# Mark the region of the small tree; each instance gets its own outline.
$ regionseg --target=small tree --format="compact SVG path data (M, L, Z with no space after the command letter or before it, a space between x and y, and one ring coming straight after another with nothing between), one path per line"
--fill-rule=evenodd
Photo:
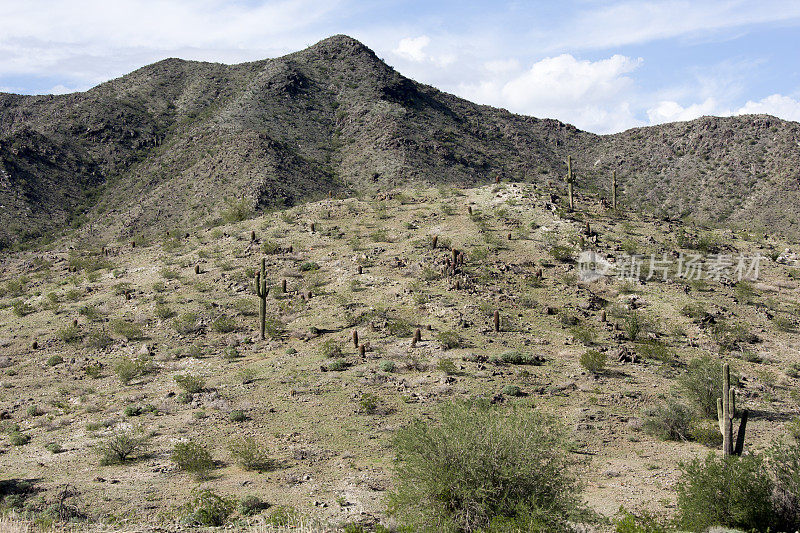
M398 488L390 497L390 513L397 516L413 531L568 531L568 522L581 509L578 501L579 485L570 471L563 430L552 418L536 411L503 408L486 402L457 402L441 407L438 425L419 419L397 432L395 440Z

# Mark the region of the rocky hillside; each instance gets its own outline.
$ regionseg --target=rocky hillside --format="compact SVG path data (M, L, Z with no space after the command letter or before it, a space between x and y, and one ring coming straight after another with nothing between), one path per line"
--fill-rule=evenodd
M402 77L361 43L345 36L334 36L300 52L275 59L230 66L173 59L164 60L82 93L59 96L0 95L0 244L4 246L38 235L53 237L68 223L90 233L125 238L168 231L180 232L215 221L240 219L256 209L285 206L330 194L393 189L407 183L473 185L500 179L535 182L562 190L566 154L574 155L579 187L604 195L610 171L616 168L628 204L674 218L689 215L700 221L738 223L795 236L800 227L791 207L800 201L798 178L800 125L770 117L705 118L690 122L636 129L612 136L597 136L553 120L521 116L485 106L480 106Z

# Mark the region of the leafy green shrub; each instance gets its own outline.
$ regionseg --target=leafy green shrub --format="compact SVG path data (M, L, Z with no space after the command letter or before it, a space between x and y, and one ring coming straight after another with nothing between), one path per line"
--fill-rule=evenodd
M103 349L113 344L113 339L103 330L93 330L88 332L85 338L85 342L86 346L98 349Z
M501 391L501 393L505 395L514 397L518 397L524 395L520 387L516 385L505 385Z
M583 368L592 373L600 373L604 371L607 360L607 354L594 350L586 350L580 357L580 363Z
M569 262L572 258L573 249L571 247L560 245L556 245L549 248L548 252L551 257L557 261L562 262Z
M269 507L269 505L258 497L254 495L248 495L241 499L239 503L239 513L243 516L252 516Z
M314 271L319 269L320 267L316 262L312 262L308 261L310 262L306 262L302 263L299 267L299 270L302 272Z
M593 328L585 326L577 325L571 329L572 336L578 341L588 346L594 344L595 336L595 332Z
M381 371L388 373L394 372L396 369L396 365L394 361L386 360L380 362L379 367Z
M225 498L207 489L198 491L193 499L185 504L182 508L185 514L183 520L187 524L194 526L219 527L224 525L228 518L236 510L236 503L234 499Z
M132 460L134 456L144 451L149 440L149 436L144 433L141 429L126 429L116 431L110 436L95 446L94 450L100 457L100 461L101 465L121 464Z
M491 357L489 361L494 364L534 365L541 365L544 361L543 357L532 354L522 352L518 350L512 350L501 353L497 356Z
M33 307L23 300L15 300L12 304L12 310L14 314L18 317L23 317L32 313L36 311Z
M623 326L623 330L627 338L632 341L636 341L642 331L643 327L639 314L635 311L632 311L626 315Z
M687 464L681 465L681 477L677 485L678 507L676 522L679 527L698 532L713 526L731 527L746 530L764 531L768 528L776 528L777 518L771 499L774 486L761 458L755 455L733 456L717 458L711 452L704 461L697 458Z
M233 459L245 470L249 470L262 472L269 470L274 467L274 462L269 456L266 450L264 449L265 445L259 442L252 437L243 437L229 444L229 450Z
M655 515L645 511L644 513L638 515L620 508L618 516L614 522L615 533L668 533L673 530Z
M702 417L713 419L717 418L717 398L722 398L722 363L707 356L690 361L686 373L679 378L679 383L685 391L688 398ZM739 381L738 375L731 368L731 386L737 386Z
M437 363L436 368L441 371L448 375L453 375L458 373L458 369L455 364L451 359L447 358L441 358Z
M346 360L342 358L338 358L330 362L327 366L327 370L332 371L342 371L346 370L349 366L349 364Z
M228 333L233 331L237 328L235 322L232 318L225 316L220 316L213 321L211 325L212 330L219 333Z
M158 303L155 307L155 316L160 319L165 320L171 318L175 316L175 312L167 305L162 303Z
M800 442L796 441L790 444L780 441L768 450L769 465L775 484L775 489L773 493L773 506L779 518L780 524L779 531L787 531L796 530L800 521Z
M111 330L118 335L125 337L128 340L133 340L142 339L144 336L143 330L141 326L121 319L111 321Z
M262 249L263 253L267 255L271 255L280 253L281 247L280 249L280 244L274 241L269 240L265 240L262 244Z
M10 443L14 446L22 446L26 444L31 440L30 436L17 430L18 431L13 431L9 433L9 439Z
M732 324L728 321L724 320L720 320L711 327L711 335L713 339L719 345L721 352L728 352L738 349L740 344L745 343L753 343L758 341L758 337L751 332L743 324Z
M337 358L342 356L343 352L342 343L334 339L328 339L321 344L319 349L321 357L328 358Z
M375 394L371 393L363 393L359 401L359 406L360 412L367 414L373 414L377 411L379 404L379 398Z
M442 346L445 350L457 348L461 346L461 339L457 332L451 330L447 330L441 332L437 334L436 338L438 342L440 342Z
M293 527L300 519L298 512L291 506L276 506L269 515L266 521L268 525L278 527Z
M441 406L438 425L419 418L397 432L394 442L396 454L396 488L389 498L389 512L400 519L409 531L543 531L564 532L570 530L569 521L579 513L579 486L569 469L570 461L562 428L550 417L533 410L507 409L484 402L467 403L456 402Z
M74 343L80 342L82 338L82 334L80 328L73 324L71 324L62 328L57 331L56 335L61 341L69 344Z
M642 357L646 359L657 360L666 363L670 363L674 362L675 356L674 352L665 344L658 340L648 340L648 341L640 343L636 345L636 352Z
M688 440L688 436L691 429L692 417L691 411L688 407L673 400L669 400L664 404L648 410L645 415L644 430L648 433L664 440Z
M242 410L232 410L229 415L229 419L233 422L242 422L246 421L248 417L247 417L246 413Z
M47 366L53 367L63 363L63 358L59 355L53 355L48 358L47 362Z
M387 329L389 334L397 337L406 338L411 336L414 330L413 325L407 321L399 318L394 318L389 320L388 319Z
M145 356L140 356L135 358L122 357L117 360L114 366L114 371L122 384L127 385L134 379L146 373L150 370L151 364L150 359Z
M189 374L181 374L174 377L175 382L187 393L194 394L202 391L205 385L203 378Z
M202 445L194 441L190 440L176 443L171 454L171 460L177 465L179 469L192 473L199 479L205 479L210 471L214 466L214 462L210 452Z
M232 346L228 346L223 351L223 358L227 360L233 360L239 358L241 355L236 347Z
M199 330L198 317L196 313L186 313L173 320L173 327L177 333L184 335L193 333Z

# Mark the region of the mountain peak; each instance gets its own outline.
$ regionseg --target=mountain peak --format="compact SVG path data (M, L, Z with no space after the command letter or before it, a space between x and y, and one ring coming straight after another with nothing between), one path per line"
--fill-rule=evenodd
M322 40L311 46L306 50L327 58L349 56L367 55L376 59L378 58L372 50L358 40L343 34L337 34Z

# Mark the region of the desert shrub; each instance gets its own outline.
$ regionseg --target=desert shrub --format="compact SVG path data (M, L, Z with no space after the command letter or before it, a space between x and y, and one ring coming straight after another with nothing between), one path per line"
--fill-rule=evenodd
M436 368L441 371L448 375L452 375L458 373L458 370L455 364L451 359L447 358L441 358L437 363Z
M674 353L667 345L660 341L656 340L648 340L648 341L640 343L636 345L636 352L642 357L646 359L652 359L660 361L664 363L670 363L674 362Z
M175 312L167 305L162 303L158 303L155 307L155 316L160 319L165 320L171 318L175 316Z
M209 472L214 466L214 462L211 454L204 446L194 441L190 440L176 443L171 454L171 459L179 469L192 473L199 479L205 479Z
M94 448L95 453L99 455L101 465L121 464L130 461L137 455L142 453L146 448L150 437L140 429L123 429L114 432L104 440L97 444Z
M551 247L548 252L551 257L557 261L562 262L569 262L572 258L573 249L570 247L561 245L557 245Z
M71 324L62 328L57 331L56 335L61 341L69 344L74 343L80 342L82 338L82 334L80 328L75 325Z
M205 385L203 378L189 374L181 374L174 377L175 382L187 393L194 394L202 391Z
M796 332L796 327L794 321L788 317L777 315L772 320L774 325L777 330L784 332Z
M773 483L761 457L754 455L716 457L710 452L704 461L697 458L687 464L681 464L681 477L677 485L678 509L676 520L678 527L693 531L704 531L711 526L720 526L738 528L745 530L764 531L777 525L777 517L772 504Z
M87 333L84 339L86 346L98 349L103 349L113 344L113 339L103 330L98 329L90 331Z
M570 330L574 338L585 345L590 345L594 344L595 336L595 331L591 327L576 325Z
M173 320L173 327L176 332L183 335L196 332L199 328L198 321L198 317L196 313L185 313Z
M386 360L380 362L379 367L381 371L388 373L394 372L396 369L396 365L394 361Z
M660 520L657 516L646 511L641 514L635 514L624 509L621 507L614 522L614 533L668 533L672 530L664 520Z
M236 509L236 504L235 500L220 496L208 489L197 491L192 499L182 507L184 514L183 521L189 525L195 526L218 527L223 526L229 517Z
M258 497L254 495L248 495L240 500L238 509L240 514L243 516L252 516L269 507L269 505Z
M262 249L263 253L269 255L277 254L281 251L280 244L274 241L270 240L265 240L262 244Z
M607 360L607 354L594 350L588 350L580 355L580 363L583 368L590 372L596 374L604 371Z
M780 526L777 531L789 531L796 530L800 524L800 442L787 443L780 440L767 451L768 463L775 486L773 493L773 507L779 519Z
M47 363L46 361L47 366L53 367L63 363L63 358L59 355L53 355L48 358Z
M442 346L445 350L457 348L461 346L461 339L457 332L451 330L447 330L441 332L437 334L436 339L440 342Z
M349 367L349 363L345 359L341 358L338 358L331 361L327 366L327 370L334 371L344 371Z
M251 437L243 437L229 444L229 451L233 459L245 470L262 472L270 469L274 466L274 462L269 456L265 449L265 445Z
M337 358L342 356L343 352L342 343L334 339L328 339L321 344L319 349L321 357L328 358Z
M390 335L403 338L410 337L413 333L413 325L407 321L399 318L396 318L388 320L387 329Z
M247 417L246 413L242 410L232 410L229 415L229 419L233 422L242 422L246 421L248 417Z
M510 350L490 358L490 362L494 364L534 365L541 365L545 359L541 357L533 354L522 352L518 350Z
M234 346L229 346L224 349L222 355L224 359L229 360L234 360L240 357L241 355L238 349Z
M688 440L692 422L692 413L690 408L673 400L669 400L663 404L648 410L645 414L644 430L648 433L664 440Z
M291 506L276 506L270 513L266 521L268 525L276 527L290 527L295 525L300 519L299 513Z
M501 393L505 395L514 397L518 397L524 395L520 387L516 385L507 385L502 388Z
M228 333L233 331L237 328L235 322L232 318L225 316L220 316L213 321L211 325L212 330L219 333Z
M102 315L96 307L92 305L85 305L80 308L78 312L81 315L92 321L98 320Z
M119 358L115 363L113 369L121 383L125 385L129 384L132 380L148 372L152 364L149 358L145 356L140 356L135 358L123 357Z
M456 402L441 406L438 423L418 419L397 432L394 442L396 454L396 488L389 498L389 512L400 519L410 531L570 531L568 523L579 511L579 486L571 472L563 430L553 418L536 411L504 408L484 402Z
M721 352L727 352L735 350L743 343L753 343L758 341L758 337L752 333L743 324L733 324L728 321L720 320L712 326L710 332L713 339L719 346Z
M627 338L632 341L636 341L643 329L643 325L638 313L636 311L632 311L626 315L623 325L623 330Z
M302 272L314 271L319 269L320 267L316 262L312 262L308 261L310 262L306 262L302 263L299 267L299 270Z
M722 363L713 359L709 355L690 361L686 373L679 379L679 383L685 391L688 398L700 415L706 418L717 419L717 398L722 398ZM731 369L731 386L738 386L738 375Z
M690 318L697 320L704 318L708 313L703 305L698 302L685 305L681 310L682 314Z
M11 431L8 436L9 436L9 442L14 446L22 446L26 444L30 441L31 437L27 434L20 432L22 431L16 430L18 431Z
M133 340L142 339L144 336L143 330L141 326L137 324L120 319L111 321L111 330L118 335L125 337L128 340Z
M371 393L364 393L359 400L359 409L361 413L369 414L373 414L377 412L379 404L379 398L375 394Z
M278 318L274 317L266 316L265 319L265 335L267 338L274 339L280 337L284 333L285 329L285 323Z
M12 304L12 310L15 315L19 317L23 317L34 312L35 310L33 307L23 300L15 300Z

